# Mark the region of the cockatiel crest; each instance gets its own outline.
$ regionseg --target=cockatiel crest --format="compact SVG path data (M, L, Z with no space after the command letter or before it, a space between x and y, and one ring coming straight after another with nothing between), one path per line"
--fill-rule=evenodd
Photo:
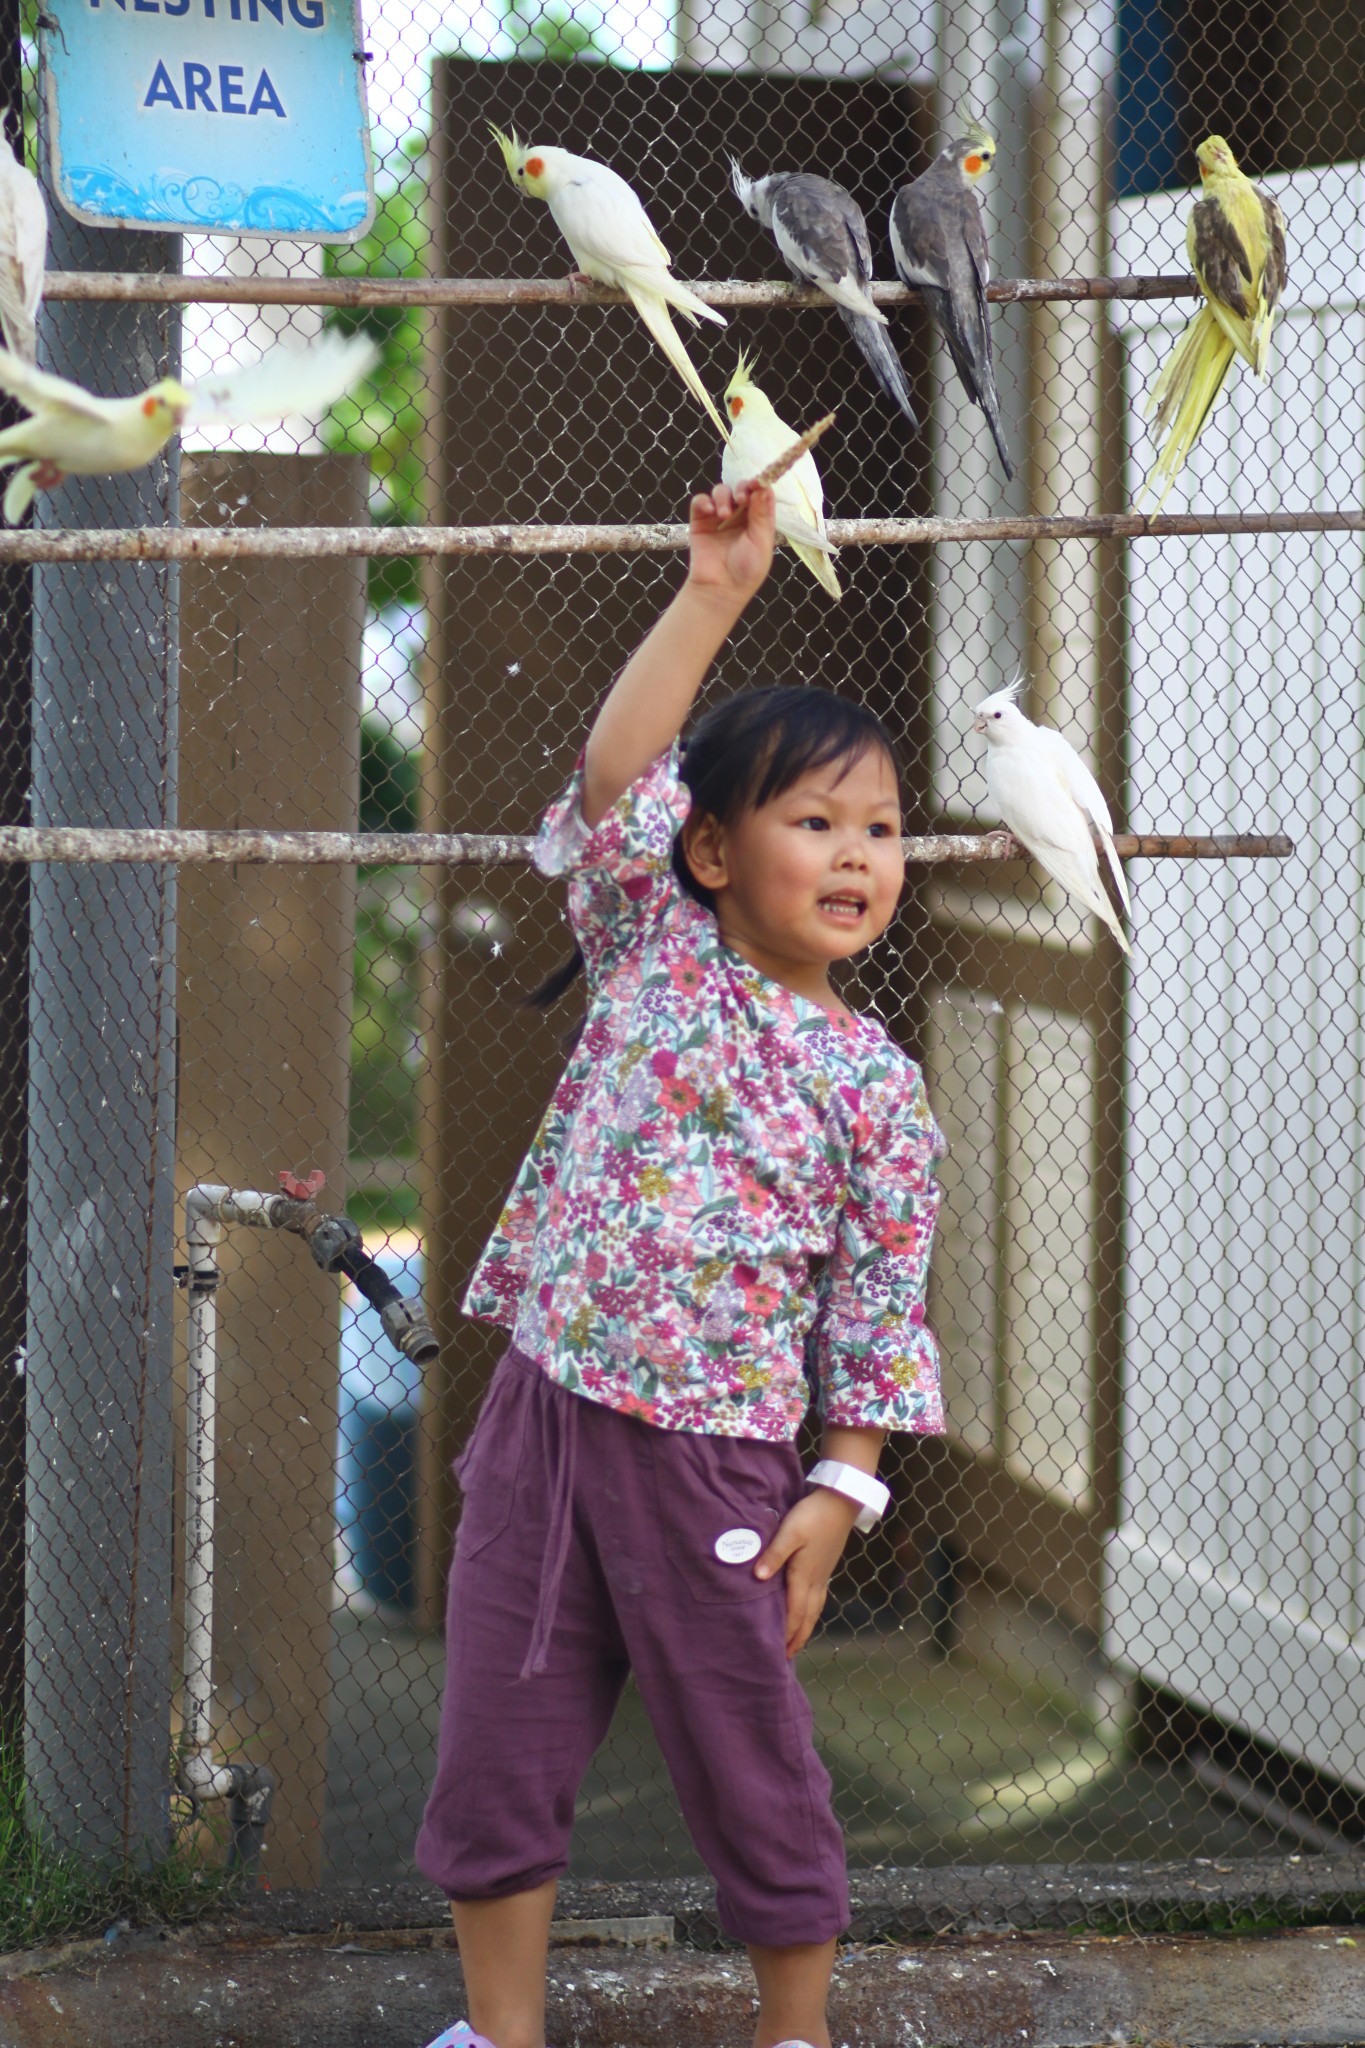
M745 410L746 403L751 395L756 395L768 412L773 410L763 393L757 391L752 377L753 364L745 351L740 350L736 369L726 389L725 398L727 410L736 421Z
M1023 714L1019 711L1018 698L1024 683L1023 671L1019 671L1010 682L983 700L977 707L974 723L974 730L989 737L989 728L992 724L1002 725L1011 710L1023 721Z
M568 152L549 146L527 146L522 144L514 131L509 135L490 121L489 128L500 148L508 172L513 181L531 197L548 200L555 186L563 177L565 164L573 161Z
M955 163L965 183L973 186L991 167L997 148L994 138L981 125L969 129L962 138L950 144L942 154Z

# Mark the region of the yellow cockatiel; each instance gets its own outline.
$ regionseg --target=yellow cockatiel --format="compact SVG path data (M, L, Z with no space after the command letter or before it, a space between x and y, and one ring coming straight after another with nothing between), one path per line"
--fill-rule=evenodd
M1199 146L1197 154L1204 190L1191 212L1186 237L1189 260L1206 299L1171 352L1154 385L1148 405L1156 436L1166 436L1142 491L1155 491L1159 508L1188 457L1219 394L1235 357L1240 354L1259 377L1266 375L1272 327L1286 277L1285 226L1280 206L1242 174L1225 139L1212 135Z

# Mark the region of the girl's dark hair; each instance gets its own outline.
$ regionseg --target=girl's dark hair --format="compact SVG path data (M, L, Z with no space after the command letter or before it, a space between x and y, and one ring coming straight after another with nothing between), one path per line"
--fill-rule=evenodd
M691 817L709 816L723 826L734 824L745 811L763 807L817 768L839 763L847 768L872 748L880 749L890 762L900 788L902 767L894 740L882 722L867 707L816 688L776 684L730 696L707 712L683 742L679 774L692 799ZM581 949L575 951L522 1000L528 1007L548 1008L566 992L583 968ZM674 841L672 862L681 889L709 909L714 907L714 896L691 874L680 831Z

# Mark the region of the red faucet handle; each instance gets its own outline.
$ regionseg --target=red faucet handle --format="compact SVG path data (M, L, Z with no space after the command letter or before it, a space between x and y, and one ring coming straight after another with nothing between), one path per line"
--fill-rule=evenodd
M280 1170L278 1177L282 1191L291 1198L300 1201L312 1201L326 1183L326 1176L323 1171L314 1169L304 1181L287 1170Z

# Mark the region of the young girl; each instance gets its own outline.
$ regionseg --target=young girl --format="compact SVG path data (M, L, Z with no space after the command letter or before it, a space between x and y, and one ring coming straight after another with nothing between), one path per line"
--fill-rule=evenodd
M438 1767L417 1848L417 1862L450 1896L471 2014L430 2048L544 2048L544 1967L557 1878L565 1870L577 1788L633 1670L699 1850L716 1878L720 1925L749 1948L761 1998L754 2048L829 2048L825 1998L848 1903L843 1847L792 1659L810 1637L850 1530L871 1527L888 1496L874 1474L886 1430L942 1430L936 1354L922 1314L941 1145L917 1068L874 1020L847 1011L828 975L887 928L904 884L897 770L888 735L866 710L814 689L761 689L724 703L699 724L678 765L678 734L711 662L769 571L775 538L772 491L747 484L692 500L689 577L604 700L573 783L542 824L536 865L570 877L569 908L589 980L587 1022L469 1290L467 1311L509 1326L512 1337L458 1470L464 1498L450 1586L448 1668ZM807 1403L810 1373L823 1422L822 1460L804 1476L792 1444Z

